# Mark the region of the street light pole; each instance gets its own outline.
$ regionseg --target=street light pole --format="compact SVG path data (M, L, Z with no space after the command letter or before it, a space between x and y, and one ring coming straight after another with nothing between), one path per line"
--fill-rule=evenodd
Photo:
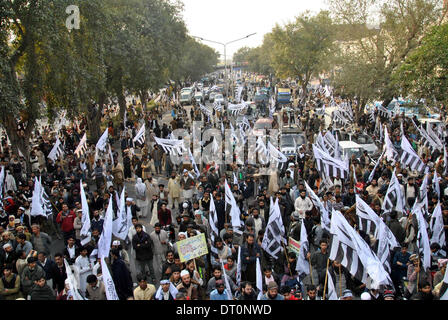
M222 45L224 48L224 53L225 71L225 76L226 92L227 95L227 85L228 79L227 66L226 49L227 45L228 45L235 42L249 38L249 37L254 35L257 33L253 33L244 37L224 43L219 42L211 40L208 40L201 37L196 36L192 36L192 37L197 38L203 41L206 41Z

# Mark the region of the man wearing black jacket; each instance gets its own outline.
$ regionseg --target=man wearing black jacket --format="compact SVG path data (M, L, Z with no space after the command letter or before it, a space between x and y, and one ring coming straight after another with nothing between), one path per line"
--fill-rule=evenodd
M51 277L53 280L53 289L57 289L58 292L61 292L64 288L67 277L65 266L63 260L62 254L58 253L56 253L54 258L55 262L50 270Z
M153 265L153 244L151 239L148 234L144 232L141 224L136 224L135 228L137 233L134 236L132 240L132 246L136 253L136 262L139 268L139 272L143 275L145 274L146 266L148 266L149 271L148 276L152 278L152 283L155 284L155 275Z
M217 221L218 232L219 232L224 228L225 218L226 213L225 212L225 205L224 200L221 199L221 194L219 193L216 194L216 199L214 199L214 201L217 217L218 223Z

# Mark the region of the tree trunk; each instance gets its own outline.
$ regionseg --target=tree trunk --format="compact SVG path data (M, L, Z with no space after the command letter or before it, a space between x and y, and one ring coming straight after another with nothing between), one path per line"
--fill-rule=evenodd
M35 121L31 119L28 121L26 130L24 130L24 135L19 135L19 132L17 130L17 123L15 119L11 114L7 114L3 122L6 132L11 143L12 153L18 157L19 157L19 151L24 156L26 163L27 168L27 173L31 172L30 154L31 146L30 142L31 134L35 125Z
M382 105L385 109L390 103L393 99L393 97L388 97L384 99Z
M117 93L119 106L120 106L120 116L121 122L122 124L124 120L124 116L126 109L126 99L124 94L123 91Z
M96 143L99 139L102 134L101 129L101 120L102 112L106 98L105 93L101 94L98 103L98 105L92 106L88 109L87 125L90 133L90 138L92 142Z

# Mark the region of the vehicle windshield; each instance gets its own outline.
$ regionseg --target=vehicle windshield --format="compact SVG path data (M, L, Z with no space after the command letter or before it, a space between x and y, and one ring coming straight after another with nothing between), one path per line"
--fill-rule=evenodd
M215 97L215 99L223 99L223 95L221 94L216 94Z
M366 135L353 135L351 140L359 144L373 144L374 142L372 138L370 136Z
M287 135L289 136L281 136L281 147L292 148L296 147L295 140L293 136Z
M351 158L354 153L355 157L356 158L360 158L362 155L362 149L358 148L348 148L344 150L346 156L348 156L348 158Z
M258 122L254 125L254 129L259 130L267 129L271 129L272 127L272 126L271 122L266 122L262 121L264 122Z
M190 96L190 94L185 94L185 93L181 95L181 99L188 99Z

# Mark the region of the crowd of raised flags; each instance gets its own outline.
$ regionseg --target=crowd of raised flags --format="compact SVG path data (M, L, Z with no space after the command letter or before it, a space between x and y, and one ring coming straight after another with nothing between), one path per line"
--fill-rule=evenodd
M306 133L312 139L302 146L304 152L291 157L286 157L272 141L257 137L255 148L259 162L252 174L242 158L231 171L223 169L216 170L221 183L213 184L215 165L195 158L183 139L176 139L171 133L165 137L153 135L153 126L143 122L131 138L133 148L140 149L159 145L167 157L176 156L189 160L192 170L185 170L179 165L171 172L188 173L181 181L194 180L194 198L182 198L185 208L197 202L197 211L188 210L192 216L197 214L207 222L206 235L209 254L199 258L198 262L204 262L205 267L199 267L204 285L194 283L195 289L204 289L212 278L211 257L221 267L222 279L215 279L217 288L224 285L225 290L216 292L204 298L217 297L221 300L250 299L242 290L251 285L257 300L277 300L291 294L298 299L308 300L313 289L321 299L334 300L350 297L375 299L379 296L422 300L431 298L448 299L448 278L445 271L439 292L430 294L422 291L429 279L421 280L419 270L414 291L406 292L406 285L416 268L426 272L432 271L431 279L445 268L447 263L446 232L448 221L448 185L442 184L447 181L448 160L445 146L446 136L445 122L435 130L430 124L425 127L416 125L417 119L405 119L380 106L357 123L350 103L334 96L330 87L320 87L312 96L324 102L322 117L326 115L325 107L334 107L331 128ZM127 202L133 200L125 196L129 189L114 184L104 209L102 230L96 246L89 256L102 266L108 266L113 240L119 240L121 245L127 241L135 216ZM380 143L380 154L373 159L364 154L362 159L343 155L334 127L355 127L375 136ZM243 119L239 126L225 123L235 146L246 143L254 125L244 116L249 104L241 98L248 93L249 85L236 86L234 103L211 105L214 110L234 118L243 114ZM411 273L396 281L397 255L408 245L398 240L397 228L390 224L398 213L408 223L403 229L407 235L408 225L415 228L415 247L409 255L404 255L406 271ZM41 216L51 220L54 209L42 181L42 176L34 176L29 212L31 217ZM87 182L79 179L81 213L80 245L84 246L92 241L93 221L86 193ZM79 282L79 269L63 259L71 298L75 300L87 299ZM103 267L101 279L107 300L122 300L119 284L107 267ZM180 297L193 298L189 292L177 295L183 289L188 288L186 266L181 264L180 279L164 278L154 286L170 283L169 291ZM108 156L113 164L115 159L110 142L108 127L95 144L95 160ZM409 202L401 180L405 168L420 180L413 202ZM54 162L61 160L67 153L65 145L58 137L46 157ZM78 162L88 151L86 132L73 148ZM374 202L366 188L390 174ZM234 273L228 273L229 262L219 255L227 249L234 249L231 257L236 265ZM214 115L210 108L201 104L194 107L203 114L204 123L209 122ZM201 141L201 149L210 145L214 154L222 152L216 137L209 142ZM274 174L257 176L261 168L274 163ZM179 234L190 237L188 233L181 232L182 222L173 222L177 229L174 242L179 241ZM341 264L335 283L329 262ZM5 189L6 169L2 167L0 174L0 191ZM290 238L301 243L296 256L292 249ZM151 210L151 221L161 219L159 210ZM428 160L432 154L421 152L423 148L439 155L435 161ZM271 99L269 109L271 118L276 110L275 100ZM205 192L209 192L209 205L206 211L203 204ZM303 114L310 112L305 103L296 107ZM299 213L307 198L312 206ZM225 231L222 226L222 204L226 217ZM353 195L349 204L339 202L338 197L345 199ZM166 297L160 289L152 297ZM216 115L224 132L223 116ZM263 210L263 224L256 210ZM239 244L226 241L229 237L234 241L241 238ZM341 281L343 273L346 280L343 291ZM254 237L255 244L249 244L248 237ZM432 292L439 283L429 284ZM256 227L262 231L257 234L252 230ZM321 243L328 245L328 251L322 248ZM431 203L434 194L438 203ZM184 218L179 207L179 219ZM348 192L356 187L355 195ZM4 202L6 193L1 192ZM268 276L270 270L275 276Z

